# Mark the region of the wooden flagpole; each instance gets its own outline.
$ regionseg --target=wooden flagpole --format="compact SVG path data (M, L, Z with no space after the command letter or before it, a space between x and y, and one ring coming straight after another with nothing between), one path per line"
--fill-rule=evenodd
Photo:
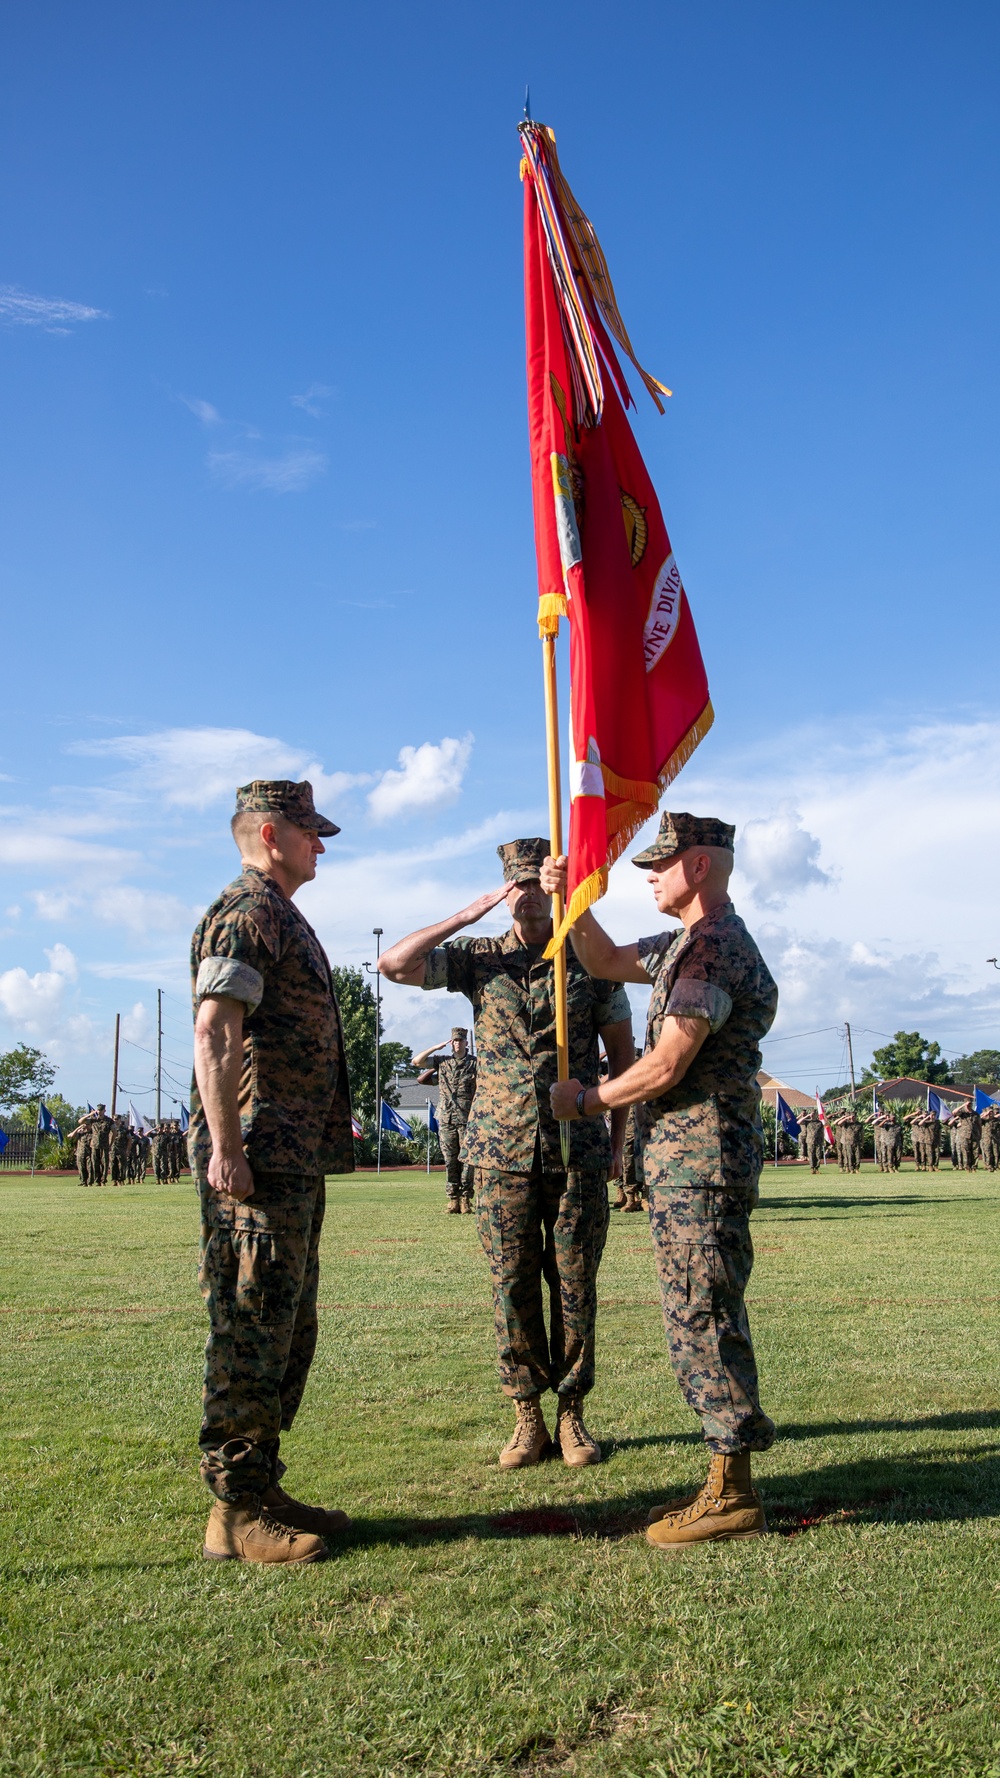
M559 756L555 635L547 634L542 636L545 707L549 821L549 836L553 857L561 856L563 849L560 761ZM555 998L557 1063L557 1079L562 1082L569 1078L566 944L570 942L568 936L553 958ZM560 1122L560 1141L563 1166L568 1169L570 1152L570 1133L568 1122ZM563 918L564 904L561 894L554 894L552 907L554 929L558 930Z

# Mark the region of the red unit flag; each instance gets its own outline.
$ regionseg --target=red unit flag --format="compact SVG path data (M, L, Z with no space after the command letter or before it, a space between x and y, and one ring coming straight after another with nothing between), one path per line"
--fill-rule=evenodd
M670 393L638 364L622 320L598 239L561 174L552 131L532 121L521 125L525 198L525 288L529 425L539 594L538 620L541 634L554 634L564 613L570 624L571 722L569 875L566 915L546 954L555 953L578 915L606 891L608 870L657 807L661 795L711 727L713 713L695 627L656 495L625 413L632 400L611 337L634 364L655 403Z

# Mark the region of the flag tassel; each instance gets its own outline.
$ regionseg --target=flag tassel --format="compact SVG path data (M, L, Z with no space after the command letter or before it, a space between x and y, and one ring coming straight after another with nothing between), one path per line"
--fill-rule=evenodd
M556 634L547 631L542 637L550 845L555 858L562 854L562 813L558 729L558 709L555 646ZM557 1079L564 1082L569 1077L567 994L567 965L564 945L554 953L554 988L557 1060ZM560 1121L560 1143L563 1166L568 1169L570 1154L570 1135L568 1123ZM553 929L558 932L564 925L563 897L558 893L553 896ZM544 955L549 958L552 948L551 942Z

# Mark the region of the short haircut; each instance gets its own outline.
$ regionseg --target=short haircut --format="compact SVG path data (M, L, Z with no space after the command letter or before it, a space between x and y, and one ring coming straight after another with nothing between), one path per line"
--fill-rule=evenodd
M230 825L234 840L242 856L258 849L260 829L265 822L276 818L269 815L264 815L256 811L240 811L233 815Z

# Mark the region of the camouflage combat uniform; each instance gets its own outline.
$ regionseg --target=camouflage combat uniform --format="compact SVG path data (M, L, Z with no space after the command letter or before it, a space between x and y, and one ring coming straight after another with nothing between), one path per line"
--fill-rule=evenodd
M822 1121L814 1109L802 1114L799 1120L805 1157L808 1159L812 1173L821 1172L825 1139Z
M501 937L461 937L432 950L426 961L424 987L464 995L473 1003L478 1066L477 1089L466 1130L464 1158L476 1171L477 1229L490 1266L501 1385L508 1397L526 1399L551 1388L561 1395L583 1395L593 1387L597 1272L607 1235L610 1140L603 1119L571 1122L570 1167L563 1170L558 1125L552 1116L548 1092L557 1075L552 963L542 961L542 948L524 946L512 928ZM592 1085L598 1080L598 1031L632 1017L627 996L621 986L591 978L567 949L569 1073ZM547 1338L543 1310L543 1277L549 1290L550 1324Z
M728 901L686 930L666 932L638 941L638 959L653 983L645 1051L655 1049L666 1015L707 1018L712 1030L681 1081L662 1095L639 1106L642 1155L671 1365L685 1399L699 1417L709 1449L723 1453L768 1449L775 1436L774 1424L760 1409L757 1372L744 1298L754 1258L748 1218L757 1202L763 1147L757 1074L761 1064L759 1041L774 1021L778 990L753 940Z
M861 1160L861 1149L862 1123L852 1112L835 1121L834 1127L839 1166L840 1170L853 1174L859 1172Z
M104 1185L108 1179L112 1141L115 1127L113 1121L109 1116L98 1113L95 1117L91 1139L91 1158L92 1180L95 1185Z
M354 1171L351 1113L340 1018L328 960L312 928L270 877L249 865L210 907L194 933L191 955L195 1007L205 995L224 995L244 1001L244 1054L239 1099L245 1149L254 1177L254 1194L243 1204L208 1187L211 1140L195 1082L192 1088L189 1151L202 1206L200 1284L209 1314L201 1436L201 1474L218 1498L234 1501L246 1493L263 1493L282 1472L277 1458L280 1433L290 1427L303 1394L317 1339L318 1250L325 1200L324 1174Z
M953 1166L966 1171L975 1171L978 1159L981 1136L981 1118L975 1111L962 1108L952 1114L950 1121Z
M89 1187L94 1183L94 1144L96 1112L91 1112L84 1115L79 1124L69 1134L67 1140L76 1140L75 1156L80 1186Z
M128 1157L130 1134L126 1121L120 1115L114 1119L109 1142L110 1176L113 1184L123 1184L127 1178Z
M995 1171L1000 1163L1000 1106L995 1106L980 1113L981 1125L981 1141L980 1156L986 1168L991 1172Z
M446 1189L448 1200L471 1199L474 1188L474 1169L461 1158L463 1141L476 1090L477 1066L475 1057L467 1055L444 1057L435 1070L439 1092L437 1115L439 1130L439 1142L446 1166Z
M646 1193L640 1142L637 1130L636 1106L629 1107L624 1139L621 1180L624 1186L633 1192L637 1192L645 1199Z
M903 1132L902 1127L894 1118L890 1118L885 1126L883 1140L884 1146L883 1150L887 1171L894 1173L899 1172L903 1146Z

